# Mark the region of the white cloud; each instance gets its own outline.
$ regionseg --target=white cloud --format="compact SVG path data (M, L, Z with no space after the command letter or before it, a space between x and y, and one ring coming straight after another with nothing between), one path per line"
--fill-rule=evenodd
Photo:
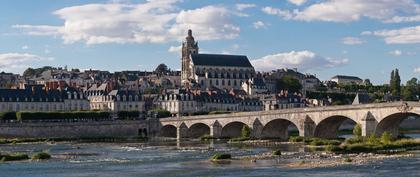
M328 68L334 67L346 64L348 61L348 59L342 59L338 60L326 57L320 56L310 51L303 50L305 51L293 51L286 53L281 53L270 55L265 56L259 59L253 60L251 62L256 69L266 71L273 70L286 67L289 68L298 68L301 70L305 71L313 69L317 69Z
M178 14L176 18L176 23L169 30L170 34L181 37L176 40L183 38L187 29L193 29L196 33L195 35L197 39L204 40L227 39L233 39L239 36L240 29L241 28L232 23L231 19L232 13L226 8L222 6L208 6L192 10L183 10Z
M23 45L22 48L22 50L26 50L30 48L29 47L28 45Z
M178 45L180 46L170 46L170 49L169 47L168 52L177 53L181 54L182 45Z
M411 22L420 22L420 15L416 15L414 16L397 16L391 17L393 18L385 21L387 23L394 23Z
M418 67L414 69L415 74L416 73L420 73L420 67Z
M260 21L257 21L253 23L253 25L255 29L259 29L264 28L264 29L268 27L267 26L264 22Z
M289 0L287 1L291 3L299 6L305 3L307 0Z
M404 53L400 50L392 50L394 51L390 51L389 54L395 56L400 56Z
M420 6L413 0L398 0L400 1L392 0L326 0L322 1L319 1L308 6L302 9L286 10L282 10L270 7L263 8L263 12L268 14L281 16L286 19L290 19L306 21L316 21L339 22L348 22L357 21L364 17L385 22L394 17L396 18L395 21L416 21L417 17L395 17L396 16L418 15L420 12ZM299 0L292 0L297 1Z
M256 7L256 4L237 4L235 5L237 10L241 11L249 8L253 8Z
M0 54L0 68L7 68L11 67L16 68L16 66L22 65L29 62L33 62L47 60L53 60L53 58L49 58L43 57L37 55L25 53L2 53L4 54Z
M420 43L420 26L416 26L412 27L407 27L399 29L393 30L381 30L372 32L371 34L376 36L383 37L386 43L389 44L411 44Z
M151 0L144 3L134 4L109 3L105 4L90 4L68 7L57 10L53 13L64 20L64 25L60 26L36 25L14 25L13 27L22 30L25 34L32 35L38 35L59 36L67 43L83 42L87 44L118 43L163 43L169 41L179 40L186 36L186 30L190 28L196 32L196 36L201 40L226 39L236 38L239 34L240 28L231 22L231 16L236 15L225 8L224 6L206 6L201 8L190 10L181 10L175 5L179 0Z
M292 18L293 18L293 14L288 10L284 10L280 9L267 6L267 7L262 8L261 10L265 13L271 15L275 15L280 17L286 20L288 20Z
M348 45L357 45L365 43L366 42L362 40L362 39L354 37L346 37L342 39L342 43Z
M410 56L416 55L416 52L408 51L397 50L399 49L388 52L389 54L395 56L399 56L403 55Z

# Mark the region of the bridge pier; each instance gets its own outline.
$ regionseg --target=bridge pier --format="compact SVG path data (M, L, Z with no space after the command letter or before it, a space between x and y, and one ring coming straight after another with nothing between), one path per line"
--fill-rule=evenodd
M215 121L210 127L210 136L214 137L215 138L220 138L222 134L222 127L218 121Z
M304 122L303 120L303 125L300 126L302 127L299 132L299 136L306 137L312 137L314 136L315 128L316 126L314 121L308 116L306 116Z
M375 129L377 124L377 122L375 118L372 114L371 112L367 112L367 113L361 120L360 125L361 123L362 132L362 136L366 136L364 137L370 136L370 135L375 133Z
M188 136L188 128L184 123L182 124L181 125L177 127L177 140L182 140L180 139L187 138Z
M259 120L258 118L254 121L253 126L251 132L251 137L254 138L259 139L257 138L262 138L263 125L262 124Z

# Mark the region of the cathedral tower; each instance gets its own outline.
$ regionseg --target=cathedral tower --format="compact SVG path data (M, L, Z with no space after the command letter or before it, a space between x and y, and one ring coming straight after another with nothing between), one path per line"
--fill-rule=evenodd
M188 34L185 40L182 44L182 59L181 57L182 64L181 69L182 67L181 76L181 80L183 84L187 83L189 78L191 78L191 64L190 66L191 60L190 55L193 54L198 54L199 48L198 49L198 44L199 43L195 42L193 35L192 37L192 31L190 28L188 31Z

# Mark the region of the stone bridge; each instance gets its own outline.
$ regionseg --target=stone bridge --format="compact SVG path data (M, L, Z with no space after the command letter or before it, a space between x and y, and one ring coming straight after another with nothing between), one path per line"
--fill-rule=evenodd
M311 137L332 138L338 136L338 129L345 120L351 120L355 123L360 124L362 128L362 136L368 136L374 133L378 136L387 131L391 133L394 137L398 136L399 124L406 118L412 116L420 116L420 102L394 102L390 103L382 103L353 105L289 109L255 112L245 112L228 114L210 115L169 118L160 119L158 127L159 130L158 135L164 137L175 137L179 139L186 138L196 138L207 134L216 138L227 137L236 137L240 136L242 127L247 125L251 131L251 137L256 138L275 138L286 139L288 136L288 127L293 124L299 132L299 136Z

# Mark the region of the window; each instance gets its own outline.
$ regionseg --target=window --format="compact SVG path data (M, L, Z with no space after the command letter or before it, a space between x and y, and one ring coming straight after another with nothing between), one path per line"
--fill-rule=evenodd
M216 80L216 84L218 87L219 83L218 80Z
M228 81L228 86L232 85L231 84L231 81L229 79Z
M222 80L222 84L224 87L225 83L225 80Z

